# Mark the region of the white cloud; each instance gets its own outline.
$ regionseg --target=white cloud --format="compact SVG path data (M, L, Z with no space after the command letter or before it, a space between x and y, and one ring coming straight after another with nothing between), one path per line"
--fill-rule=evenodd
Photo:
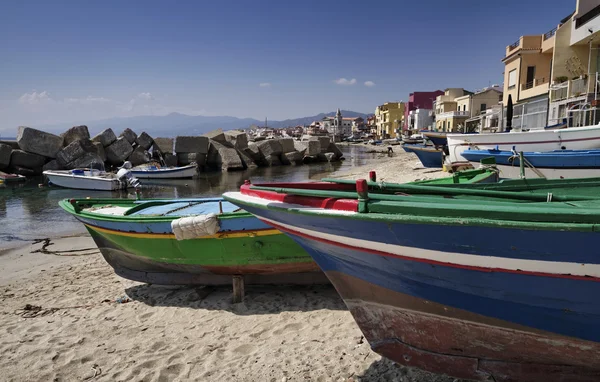
M112 100L104 97L100 97L88 96L84 98L67 98L64 100L66 103L77 104L83 104L88 105L100 103L107 103L112 102Z
M357 82L355 78L349 79L351 80L345 78L341 78L334 80L334 82L339 85L353 85Z
M365 86L370 87L374 87L375 85L376 84L372 81L365 81L364 84Z
M260 83L259 86L260 87L264 88L271 87L271 83L267 82L262 82L264 83Z
M154 100L154 98L152 94L148 92L142 92L137 95L137 98L147 100Z
M28 104L33 105L38 104L45 103L52 100L50 96L50 93L46 91L38 92L34 90L30 93L26 93L21 96L17 101L21 104Z

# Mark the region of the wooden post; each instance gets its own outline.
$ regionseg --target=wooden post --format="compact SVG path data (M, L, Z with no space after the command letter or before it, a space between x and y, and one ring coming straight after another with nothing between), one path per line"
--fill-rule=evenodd
M244 279L242 275L234 275L233 278L233 303L239 303L243 302L244 296Z

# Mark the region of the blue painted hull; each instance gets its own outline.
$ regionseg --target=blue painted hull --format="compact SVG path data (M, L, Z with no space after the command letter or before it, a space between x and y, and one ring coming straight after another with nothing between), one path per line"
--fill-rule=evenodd
M441 149L437 149L431 146L419 145L408 145L406 144L402 146L406 152L411 152L417 155L417 156L425 168L441 168L443 161L443 154Z
M600 150L557 150L546 152L524 152L523 154L526 160L530 162L534 167L539 168L572 169L600 169ZM497 164L501 165L516 166L520 166L520 160L517 154L516 157L511 151L501 150L466 150L461 155L471 162L479 162L485 158L494 157Z
M600 291L600 282L593 278L514 272L501 269L486 271L473 267L423 261L410 255L417 250L446 254L469 255L484 258L598 264L600 260L595 249L600 247L600 233L550 229L542 230L439 224L416 224L374 221L365 214L351 217L293 213L229 200L289 235L309 253L328 276L346 303L374 350L400 363L462 378L485 379L492 376L497 380L552 380L543 376L554 375L562 380L593 381L600 377L600 305L596 302ZM388 245L404 248L406 256L381 251L380 247ZM354 246L355 241L375 243L370 246Z
M434 145L439 146L446 146L447 144L447 140L446 133L440 132L423 132L423 135L431 141Z

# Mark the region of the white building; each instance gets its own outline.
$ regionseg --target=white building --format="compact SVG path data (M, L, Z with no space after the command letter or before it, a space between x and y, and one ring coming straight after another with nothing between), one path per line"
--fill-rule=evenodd
M423 109L419 108L419 109L409 111L408 120L408 129L417 131L432 128L434 120L433 117L432 109Z
M321 122L322 128L326 130L330 135L338 137L346 137L352 135L353 127L355 130L362 121L362 118L343 118L339 107L334 117L324 117Z

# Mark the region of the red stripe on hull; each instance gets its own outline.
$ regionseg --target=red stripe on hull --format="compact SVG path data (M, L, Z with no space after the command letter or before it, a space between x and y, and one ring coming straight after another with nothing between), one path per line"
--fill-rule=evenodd
M539 144L554 143L558 144L568 142L572 142L598 140L600 139L600 137L595 137L593 138L583 138L569 139L559 140L541 141L523 142L525 141L507 142L494 142L486 143L488 142L470 143L460 143L459 146L482 145L488 146L493 145L507 145L530 144Z
M358 211L358 200L342 199L332 198L312 197L292 195L270 191L258 190L251 189L252 185L248 184L249 185L242 185L240 191L242 194L260 198L275 202L301 205L306 207L328 209L333 210L350 211L354 212ZM297 183L294 188L300 188ZM308 185L312 183L304 183ZM349 185L353 187L355 185Z
M471 270L482 272L498 272L530 275L534 276L560 278L600 282L600 278L589 276L583 276L527 271L506 269L502 268L491 268L448 263L434 260L418 258L400 255L369 248L357 247L339 242L317 237L296 231L269 221L258 218L262 221L283 232L286 232L304 238L347 249L364 252L382 256L399 258L405 260L441 266Z
M478 380L513 381L600 381L600 344L557 335L465 311L393 291L338 272L326 272L328 276L342 297L374 351L400 364L454 377Z

